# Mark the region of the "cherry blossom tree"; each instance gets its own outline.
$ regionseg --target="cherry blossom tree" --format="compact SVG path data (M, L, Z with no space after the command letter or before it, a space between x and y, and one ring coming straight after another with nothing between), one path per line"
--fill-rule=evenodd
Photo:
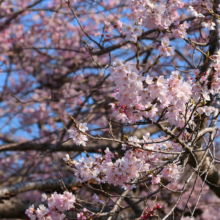
M220 209L220 178L219 165L220 144L219 140L220 76L220 0L126 0L122 1L98 0L0 0L0 100L1 104L0 163L0 219L60 220L67 219L119 219L149 219L217 220Z

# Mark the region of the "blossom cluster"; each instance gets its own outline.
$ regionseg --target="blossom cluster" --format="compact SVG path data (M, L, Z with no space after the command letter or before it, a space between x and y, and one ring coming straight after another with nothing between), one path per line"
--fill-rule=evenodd
M188 9L191 14L196 17L202 17L200 18L206 17L202 14L197 12L197 10L194 10L196 9L192 6L188 6L190 7Z
M126 35L126 38L124 39L129 40L135 42L136 42L138 37L141 36L142 32L142 25L136 25L128 24L124 23L121 29L122 32L124 32L122 33Z
M123 61L117 60L113 62L113 66L114 67L110 68L111 76L116 84L116 88L114 96L119 101L121 105L125 105L129 107L132 107L137 105L139 101L140 97L139 97L138 93L143 89L142 82L145 79L138 72L136 68L130 63L125 64L121 62Z
M155 80L148 75L146 78L134 68L130 62L125 64L118 60L113 63L113 66L110 70L111 75L116 85L114 96L118 101L118 104L112 104L113 116L122 121L127 123L136 122L145 118L155 121L157 116L167 107L167 111L164 113L170 123L179 127L183 127L191 114L191 108L186 113L186 103L189 103L192 95L192 81L185 82L178 71L173 71L169 79L165 79L162 75ZM166 37L163 41L163 48L170 44ZM143 87L143 81L145 81L147 85Z
M160 29L172 29L173 35L177 38L182 38L187 36L186 30L188 27L186 20L183 24L179 24L176 21L179 17L178 9L183 7L184 3L180 0L175 0L169 1L169 5L165 0L159 3L155 1L149 0L145 1L133 0L129 1L129 5L132 11L133 15L133 20L127 23L123 23L119 21L114 25L110 25L107 29L109 33L108 34L110 37L113 32L113 28L116 28L120 32L126 35L125 39L130 41L137 42L137 38L142 35L143 28L145 27L149 29L155 28ZM193 6L189 7L189 11L196 16L201 17L201 14L198 14ZM109 41L108 36L106 41Z
M187 22L186 21L182 24L180 24L179 23L178 28L174 29L173 33L174 31L174 36L177 38L183 38L187 36L187 34L186 30L187 30L189 26Z
M169 181L175 180L179 179L180 175L179 176L180 172L180 167L179 167L175 164L170 164L168 165L164 168L163 169L161 173L163 177Z
M206 12L202 6L202 4L206 6L207 9L213 10L213 2L210 0L191 0L190 2L190 6L188 8L189 12L194 16L199 18L203 18L206 17L202 14L205 12Z
M215 23L211 21L207 21L209 22L202 22L201 25L209 30L215 30Z
M80 123L78 127L78 129L70 129L68 130L70 138L72 138L72 140L73 140L75 144L79 145L86 146L86 141L88 141L88 140L87 136L81 133L80 131L85 132L87 129L88 131L87 123Z
M174 54L174 49L175 49L172 45L170 48L169 44L170 44L169 38L165 37L161 39L161 45L159 49L160 53L161 54L167 56L175 55Z
M205 106L203 107L199 107L197 110L197 111L199 114L203 114L203 113L208 116L210 116L212 112L213 112L215 108L211 106Z
M46 208L43 204L39 205L39 208L35 209L33 204L26 210L25 214L32 220L61 220L65 218L66 216L63 212L67 210L69 210L74 207L75 200L75 196L71 193L66 191L62 194L57 194L59 193L55 192L49 197L47 197L44 193L42 196L42 201L46 201L47 199L48 204L48 208Z
M147 0L147 1L132 0L131 2L130 0L130 6L134 15L135 15L136 20L141 21L143 25L149 29L153 28L168 29L173 22L179 17L178 13L176 9L181 8L185 5L184 4L181 0L169 1L169 4L166 4L166 1L161 1L159 5L156 1Z
M104 31L103 36L104 34L104 41L110 41L110 37L113 35L114 29L117 29L121 34L126 35L125 40L136 42L137 42L138 38L138 37L142 35L143 26L138 22L128 23L124 23L118 20L116 23L117 24L112 25L108 22L105 22Z
M114 186L121 185L126 189L135 187L134 180L137 179L143 175L149 174L149 177L151 177L150 173L150 168L153 168L154 164L162 163L159 158L165 156L160 153L154 153L153 150L167 150L168 153L174 151L178 151L182 148L179 144L169 141L164 138L151 139L149 133L144 135L142 140L141 140L134 136L128 138L128 144L123 146L122 148L125 152L121 158L109 151L109 149L107 148L104 155L98 155L83 157L78 160L70 161L76 170L75 175L78 181L83 182L93 179L98 183L106 183L116 185ZM154 177L163 177L171 180L175 180L179 178L180 167L174 164L163 169L161 176L157 175L156 174L152 176L152 183L156 184L160 182L160 178L156 181L154 181ZM94 199L98 202L102 203L96 195L94 195ZM164 157L169 156L169 153ZM149 145L148 142L152 142Z

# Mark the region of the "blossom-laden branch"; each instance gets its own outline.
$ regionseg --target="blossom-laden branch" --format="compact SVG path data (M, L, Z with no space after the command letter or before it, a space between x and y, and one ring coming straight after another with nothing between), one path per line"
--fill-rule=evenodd
M54 192L42 196L42 204L34 204L25 212L31 219L42 220L71 218L84 219L102 219L127 218L148 219L153 216L162 219L166 219L173 214L179 218L195 217L199 208L199 201L207 184L219 198L219 172L217 167L219 150L218 136L220 71L219 24L220 1L209 0L187 1L177 0L146 1L132 0L123 2L115 1L54 0L39 1L17 0L8 2L0 0L0 33L0 70L2 79L0 99L1 106L0 113L1 118L0 193L3 202L15 195L37 200L30 191L40 194L48 187ZM198 218L205 219L205 213L212 208L207 205ZM59 181L55 179L59 176L68 176ZM188 164L192 170L185 171ZM199 190L197 183L202 180ZM178 216L178 210L184 211ZM199 192L198 199L194 193Z

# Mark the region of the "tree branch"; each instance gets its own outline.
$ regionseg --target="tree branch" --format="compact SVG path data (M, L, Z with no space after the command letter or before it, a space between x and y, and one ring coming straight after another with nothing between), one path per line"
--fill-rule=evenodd
M79 183L75 180L77 179L73 176L74 177L69 177L61 179L51 179L32 181L18 183L14 185L5 187L0 189L0 199L7 199L11 197L9 196L13 196L19 193L25 192L33 190L44 190L48 189L53 190L61 189L61 181L69 188L70 188L77 185Z
M0 152L3 151L26 151L30 150L45 151L55 151L53 150L66 152L71 151L78 151L80 152L84 150L82 146L75 145L71 140L61 144L40 143L27 142L23 143L13 143L2 145L0 147ZM118 145L117 143L109 142L110 141L99 140L99 142L95 141L90 141L87 147L87 152L97 152L99 148L103 149L103 150L107 148L107 147L111 150L116 150ZM139 137L137 138L142 138L145 133L149 131L150 135L154 134L160 131L160 129L155 125L150 125L148 127L136 130L132 135ZM166 127L170 124L166 121L161 123L162 124ZM126 133L125 135L129 135L130 137L130 133Z

